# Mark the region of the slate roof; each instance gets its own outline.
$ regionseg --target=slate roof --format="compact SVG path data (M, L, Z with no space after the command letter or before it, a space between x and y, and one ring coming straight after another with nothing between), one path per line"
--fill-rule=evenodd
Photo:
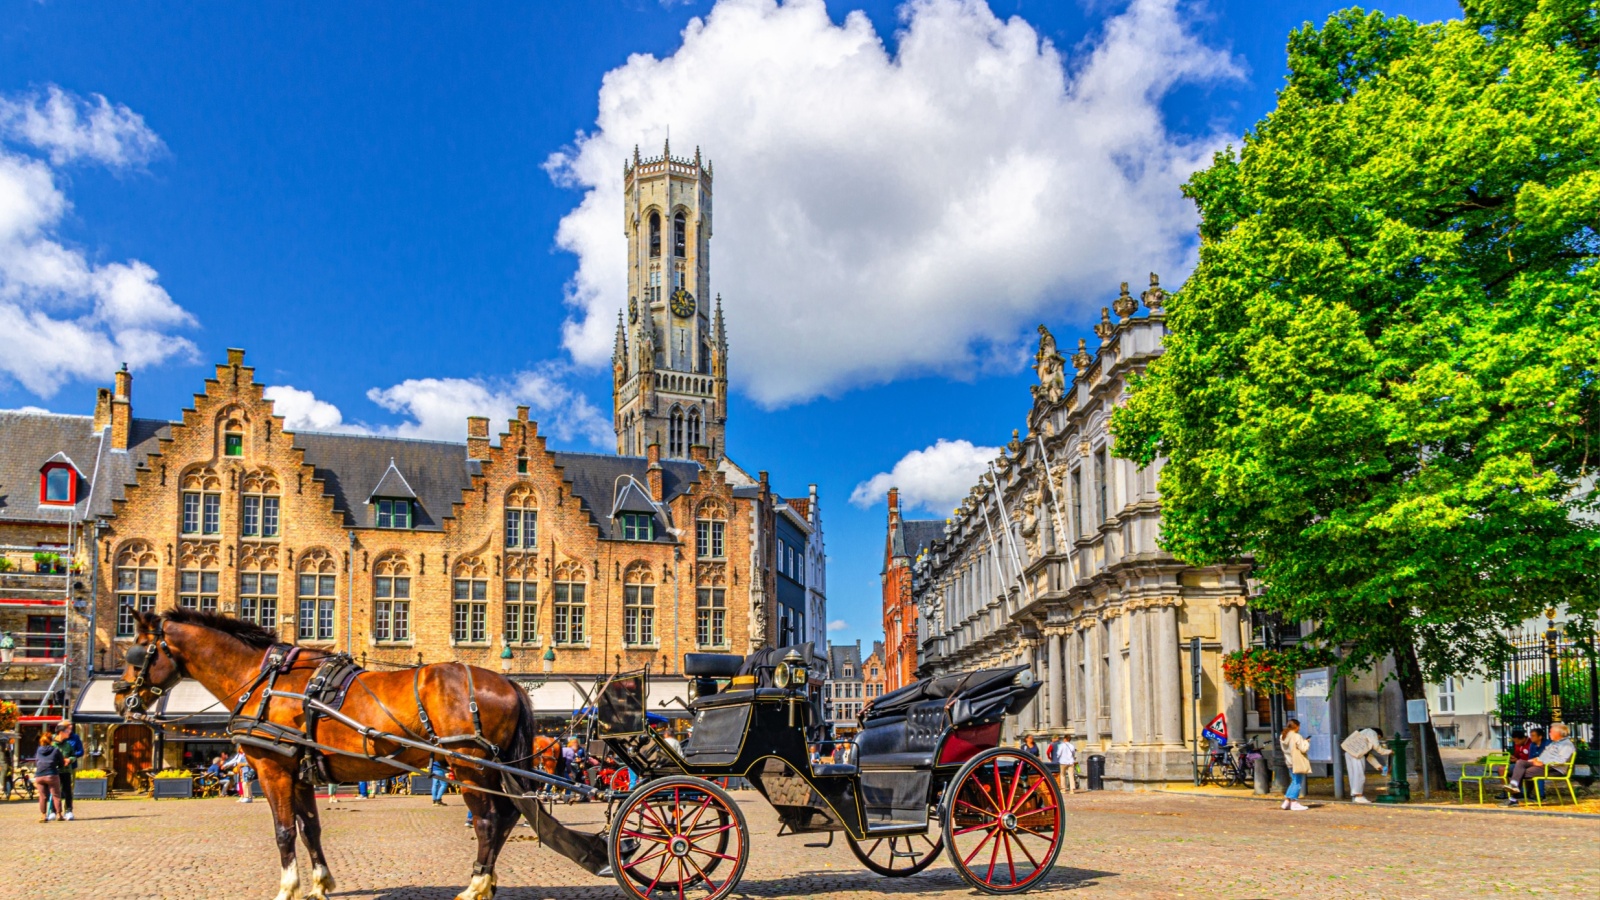
M151 453L159 450L161 439L170 438L172 423L161 420L133 418L129 424L129 450L117 451L109 449L109 432L96 462L89 508L90 516L104 516L113 513L113 501L123 498L126 487L135 483L137 470L145 465Z
M367 503L389 472L391 460L417 500L413 528L422 531L440 531L444 520L453 516L453 503L461 502L463 492L471 487L471 477L479 471L479 462L467 459L466 444L370 435L336 434L294 431L294 445L304 451L306 463L314 468L314 477L323 482L325 495L333 497L335 509L343 514L345 527L375 525L377 511ZM402 492L385 496L406 496Z
M93 417L50 413L41 411L0 410L0 521L50 522L64 524L83 515L89 504L94 465L100 448L100 435L92 431ZM40 468L59 454L64 454L79 472L78 503L74 507L42 505L39 501Z
M903 554L914 559L927 547L935 541L944 537L945 523L942 519L919 520L907 520L903 519L901 523L901 540L903 544Z
M861 649L859 644L837 645L829 644L828 649L830 672L830 680L839 681L847 680L852 681L858 681L862 679L862 668ZM846 663L852 665L852 675L847 678L842 674Z
M368 497L368 503L374 498L402 498L417 499L417 495L397 468L392 458L390 464L379 482Z
M616 500L616 493L626 481L622 476L630 476L648 488L648 462L647 458L571 452L554 452L555 465L562 469L564 480L571 484L571 492L582 501L603 538L620 538L620 523L609 517ZM700 475L701 467L698 462L679 460L661 460L664 504L687 492ZM668 524L658 516L657 541L666 542L673 540L664 527Z

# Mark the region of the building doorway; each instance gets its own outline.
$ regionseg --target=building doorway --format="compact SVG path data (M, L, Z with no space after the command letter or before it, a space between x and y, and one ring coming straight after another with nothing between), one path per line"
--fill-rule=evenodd
M136 724L120 724L109 739L113 749L113 790L139 790L142 786L139 775L153 768L153 752L154 740L152 732L148 726Z

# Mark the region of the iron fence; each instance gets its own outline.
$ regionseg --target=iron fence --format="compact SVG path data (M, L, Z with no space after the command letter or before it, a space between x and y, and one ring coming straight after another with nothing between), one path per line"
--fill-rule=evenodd
M1502 667L1497 688L1497 708L1503 736L1515 727L1548 729L1556 721L1572 727L1574 738L1594 747L1597 723L1600 719L1600 676L1597 672L1597 646L1600 642L1600 632L1575 632L1551 621L1544 630L1529 629L1510 636L1511 652Z

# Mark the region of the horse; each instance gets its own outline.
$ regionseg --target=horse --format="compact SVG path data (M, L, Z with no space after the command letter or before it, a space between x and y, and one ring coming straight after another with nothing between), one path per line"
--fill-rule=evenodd
M266 697L268 657L276 650L283 661L270 690L303 694L319 663L333 654L307 649L288 655L273 631L243 620L182 608L158 615L134 611L138 629L135 646L127 652L125 677L113 687L123 718L145 718L161 694L189 676L238 715L297 730L305 729L305 704L291 697ZM372 729L424 741L436 737L457 753L554 774L561 751L556 740L536 734L530 697L508 678L486 670L454 662L386 672L360 671L346 693L340 713ZM322 717L310 739L355 757L287 746L291 756L245 742L243 752L259 778L272 813L281 866L278 900L325 900L335 885L321 846L321 829L313 784L302 772L300 753L322 756L328 778L337 783L390 778L402 770L377 758L386 756L415 769L428 769L431 752L363 735L333 717ZM472 815L478 851L469 882L455 900L490 900L496 891L495 862L522 811L509 798L484 791L502 791L520 796L534 787L534 780L459 761L452 768ZM297 829L311 861L309 887L302 891L295 848Z

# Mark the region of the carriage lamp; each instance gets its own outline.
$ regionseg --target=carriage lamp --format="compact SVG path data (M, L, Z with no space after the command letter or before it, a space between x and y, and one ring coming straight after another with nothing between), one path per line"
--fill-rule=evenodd
M1036 677L1031 668L1026 668L1017 673L1013 678L1013 684L1020 688L1026 689L1032 687L1036 681Z
M553 671L553 667L556 657L553 646L547 648L543 656L543 672L548 675Z
M509 674L513 665L514 654L512 648L507 644L503 644L503 649L500 655L500 665L503 673Z

